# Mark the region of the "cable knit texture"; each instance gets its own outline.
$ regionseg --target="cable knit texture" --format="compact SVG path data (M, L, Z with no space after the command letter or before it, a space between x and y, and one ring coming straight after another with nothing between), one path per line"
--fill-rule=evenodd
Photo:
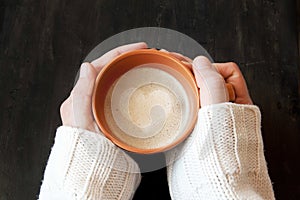
M274 199L274 195L270 179L268 175L266 163L263 150L263 144L260 127L261 121L260 112L258 107L250 105L241 105L229 103L222 103L201 108L198 115L198 122L193 132L181 148L182 154L179 158L167 168L170 193L173 200L223 199ZM177 152L170 151L167 155L167 160L174 160Z
M40 192L39 199L44 200L74 200L85 199L125 200L132 199L134 193L140 182L141 177L139 173L133 173L139 171L139 167L132 159L103 136L99 134L76 128L61 126L57 131L55 139L55 143L52 149L46 168L43 181Z

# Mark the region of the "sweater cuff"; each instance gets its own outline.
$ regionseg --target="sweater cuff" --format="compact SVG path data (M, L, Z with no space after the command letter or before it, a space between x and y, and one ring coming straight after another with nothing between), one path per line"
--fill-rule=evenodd
M254 112L260 116L260 110L258 106L249 104L239 104L228 102L223 102L225 103L214 104L208 105L200 108L199 110L199 114L203 112L207 112L218 109L223 108L228 110L237 109L244 109L253 110L251 111L252 113ZM241 113L236 113L239 114ZM249 114L248 112L247 114Z
M201 139L203 143L197 146L199 155L199 159L206 159L204 156L211 155L207 157L213 158L218 161L219 168L222 172L227 183L229 183L238 199L252 198L257 199L274 199L274 196L270 179L269 177L266 163L264 153L263 141L261 131L261 116L259 108L254 105L245 105L230 103L224 103L207 106L200 109L198 118L199 134L203 134L205 138ZM206 154L202 152L208 152Z
M231 103L223 103L219 104L211 105L203 107L199 111L198 125L200 126L200 130L209 130L213 140L214 148L218 156L220 163L226 174L230 174L241 173L241 170L251 172L260 172L262 168L265 164L265 160L263 152L263 140L261 134L261 117L259 108L254 105L247 105Z
M135 190L140 182L139 166L123 151L117 147L109 140L100 134L77 128L62 126L57 129L55 140L46 168L40 194L40 199L70 199L84 199L88 198L97 199L108 199L112 198L125 199L131 199Z
M267 168L263 152L263 145L260 128L261 118L259 108L253 105L243 105L231 103L223 103L202 107L199 111L197 124L191 134L179 149L182 155L176 157L176 161L171 164L168 168L168 177L170 192L172 199L274 199L274 195L270 179L268 175ZM177 152L170 154L173 161Z

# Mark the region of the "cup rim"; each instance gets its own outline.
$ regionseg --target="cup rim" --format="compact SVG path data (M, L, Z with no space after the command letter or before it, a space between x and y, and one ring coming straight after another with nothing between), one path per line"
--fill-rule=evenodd
M189 136L193 129L197 120L199 107L200 107L199 96L198 88L194 77L192 71L183 63L178 59L166 52L159 51L155 49L140 49L124 53L118 56L112 60L107 64L106 64L97 76L95 83L92 99L92 109L95 120L98 126L101 130L103 134L115 144L125 150L136 153L143 154L150 154L163 152L169 150L182 142ZM132 56L139 55L141 54L151 54L157 56L163 56L163 57L171 60L177 64L184 72L183 76L191 82L193 83L191 88L193 92L196 104L195 108L192 112L193 114L190 125L185 131L182 135L168 145L156 148L146 149L134 147L123 142L115 136L110 131L105 128L105 122L102 122L98 116L97 112L98 108L98 104L96 104L96 94L98 91L99 83L105 74L108 69L114 64L122 60ZM161 63L158 58L157 63ZM104 109L101 109L104 113Z

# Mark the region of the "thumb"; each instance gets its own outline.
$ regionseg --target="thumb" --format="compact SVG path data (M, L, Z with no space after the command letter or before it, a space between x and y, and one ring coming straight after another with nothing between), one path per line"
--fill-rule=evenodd
M92 103L92 97L95 79L97 74L93 66L89 63L83 63L81 66L79 79L76 84L71 94L72 100L72 106L74 123L75 123L77 127L88 129L92 126L93 126Z
M76 84L73 89L72 93L79 93L85 95L91 96L93 92L94 83L96 78L97 73L96 73L95 69L91 64L86 62L81 65L80 70L79 78Z
M202 56L199 56L194 59L193 64L193 69L198 87L200 88L200 97L201 107L212 104L223 103L221 102L225 102L229 101L228 92L225 85L225 80L212 65L211 63L206 57Z

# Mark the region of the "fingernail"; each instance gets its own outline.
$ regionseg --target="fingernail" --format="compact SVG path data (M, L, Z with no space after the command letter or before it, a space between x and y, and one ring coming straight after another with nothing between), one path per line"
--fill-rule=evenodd
M188 65L191 65L193 63L186 61L182 60L181 62Z
M84 63L81 65L80 72L80 78L88 77L87 76L89 68L89 64L88 63Z
M164 52L168 52L168 53L170 52L165 49L161 49L158 51Z
M207 58L203 56L199 56L195 58L193 63L196 67L200 68L204 68L211 67L211 63L208 58Z

